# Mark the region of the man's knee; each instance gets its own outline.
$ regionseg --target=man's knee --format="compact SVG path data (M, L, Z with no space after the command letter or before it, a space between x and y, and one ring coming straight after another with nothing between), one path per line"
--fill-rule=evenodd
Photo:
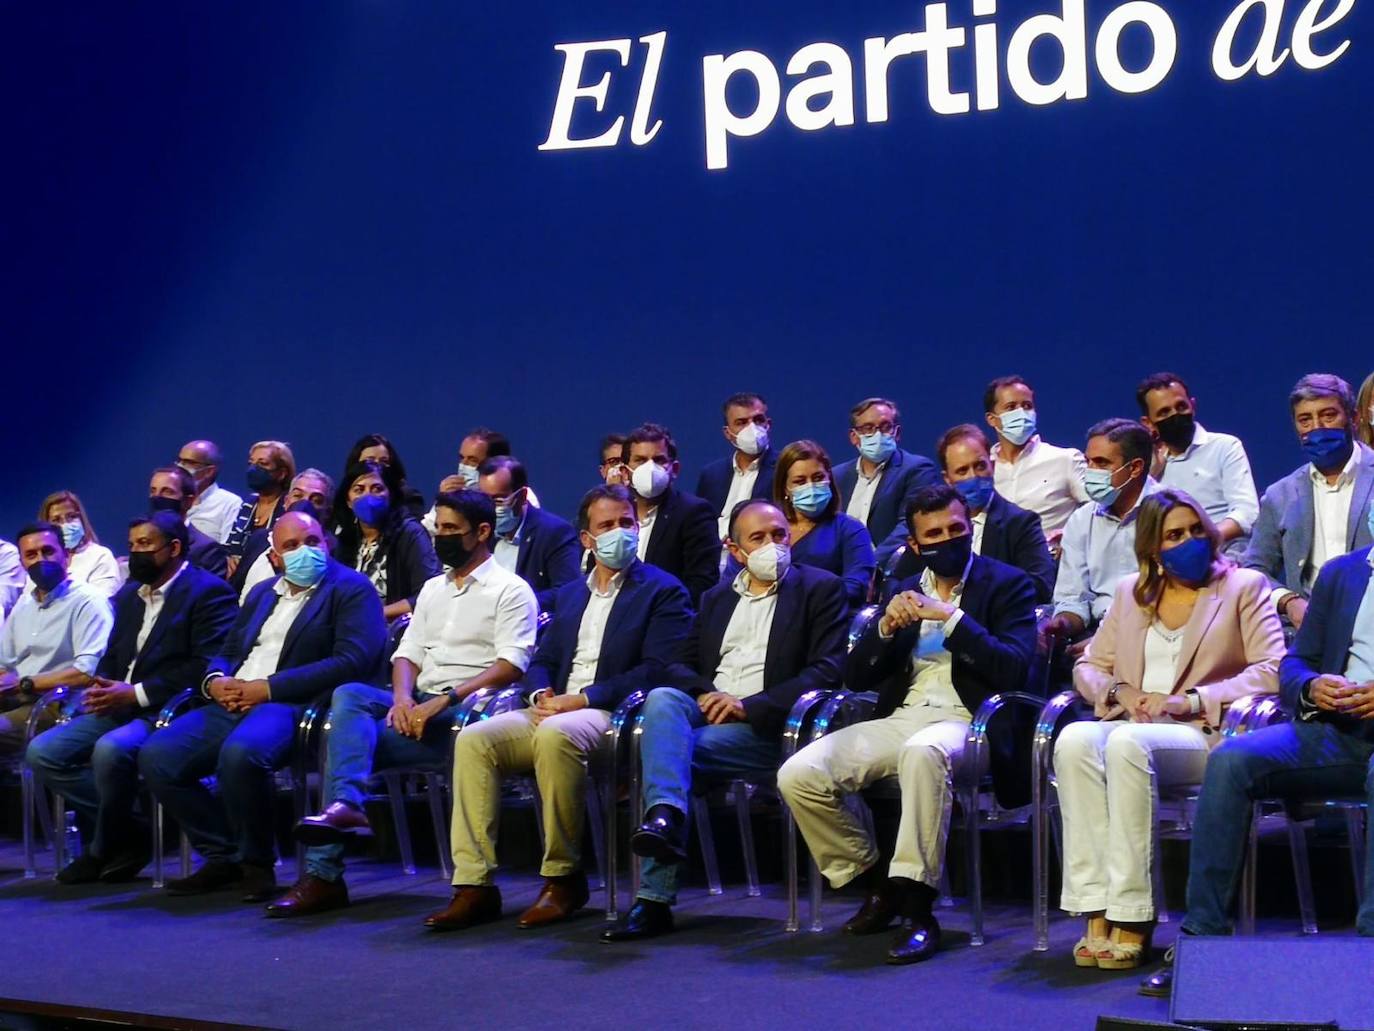
M779 792L788 803L792 804L794 799L816 795L824 792L828 780L823 771L803 750L785 761L777 773L777 783Z
M337 687L331 695L331 709L338 713L355 713L365 711L369 708L375 694L375 690L367 685L356 683L349 683Z
M60 743L55 729L38 735L29 742L25 755L25 759L29 766L38 771L43 772L57 769L63 765L57 753L56 745Z
M91 757L91 766L96 775L123 772L132 773L138 769L138 750L123 743L111 735L106 735L98 740L92 750Z
M945 750L936 744L918 739L905 742L900 749L899 758L899 768L908 775L913 775L944 779L949 771L950 759Z
M643 715L646 720L662 713L679 711L696 706L695 700L684 692L675 688L659 687L649 691L643 706Z
M220 749L217 764L217 775L222 779L228 779L239 775L269 772L276 767L273 757L274 750L262 742L229 738Z
M466 762L481 762L490 763L494 761L494 737L486 728L490 725L485 722L476 722L462 729L457 735L454 745L454 757L455 765L461 765Z

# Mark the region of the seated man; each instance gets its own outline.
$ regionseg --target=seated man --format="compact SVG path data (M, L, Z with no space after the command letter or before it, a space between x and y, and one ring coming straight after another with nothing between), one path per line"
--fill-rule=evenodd
M242 498L218 484L217 480L223 462L221 450L214 442L207 440L197 440L186 443L179 451L175 464L187 471L194 478L196 494L186 521L217 542L225 543L232 532L242 505Z
M1152 472L1162 486L1184 490L1202 504L1221 535L1225 554L1239 560L1243 553L1260 508L1248 457L1241 440L1228 434L1207 431L1196 422L1196 402L1183 380L1174 373L1160 372L1147 377L1138 385L1136 395L1142 414L1141 421L1159 441Z
M438 493L453 493L464 490L477 490L481 465L490 458L512 455L512 448L509 440L503 433L484 427L477 427L470 431L460 443L457 471L440 481ZM435 531L435 511L432 506L420 522L433 535ZM529 503L538 508L540 503L531 488L527 493Z
M181 466L168 466L153 470L149 488L149 510L173 512L185 521L195 497L195 479ZM228 577L228 557L226 549L217 541L188 522L186 526L189 542L185 557L193 565L222 578Z
M0 631L0 755L14 755L24 750L27 725L37 696L58 687L81 687L91 682L107 646L113 620L109 601L101 591L70 580L67 575L69 556L60 531L53 523L39 522L24 527L16 538L20 558L32 587L21 595Z
M700 473L696 493L718 512L718 536L722 541L726 536L730 513L739 502L750 498L771 499L773 490L773 473L776 457L770 446L770 422L767 403L761 395L746 392L733 395L723 403L724 435L732 447L731 455L708 464Z
M1004 499L994 488L993 470L987 441L981 429L973 424L963 424L947 431L937 443L937 457L947 483L955 487L968 505L972 520L973 552L1020 569L1031 577L1036 589L1036 604L1049 603L1053 593L1056 570L1037 516ZM895 592L895 583L920 573L924 568L909 524L904 522L894 533L903 539L891 542L894 548L905 543L907 550L889 578L884 594L889 597Z
M691 627L686 591L676 579L636 559L637 528L632 497L623 486L597 486L583 498L578 515L581 538L596 562L590 575L561 587L554 605L554 619L545 631L522 686L534 707L499 715L468 727L458 736L453 771L457 790L452 833L455 895L450 908L426 921L435 930L455 930L498 918L502 900L492 877L497 865L495 834L499 821L501 775L534 771L542 804L545 841L541 873L546 882L536 902L519 918L518 927L531 928L564 919L586 904L590 894L580 858L588 758L603 742L614 708L633 692L657 685Z
M899 543L890 539L894 530L902 525L905 506L917 488L940 483L940 473L929 459L900 449L901 414L895 402L884 398L873 397L862 400L851 409L849 439L858 452L858 458L835 467L835 478L847 514L865 524L875 545L878 564L883 568Z
M363 805L370 774L397 766L444 767L448 757L456 703L479 689L504 687L520 679L534 649L538 611L530 586L491 558L495 514L489 498L472 490L437 496L435 551L449 572L429 579L421 589L410 623L392 659L390 691L365 683L349 683L333 691L323 812L300 821L295 836L308 845L305 875L267 910L270 916L310 915L349 904L343 877L344 844L351 837L371 834Z
M317 468L307 468L296 475L286 496L286 511L303 512L324 523L333 507L335 484L332 478ZM262 582L280 574L281 570L272 563L275 555L271 548L270 530L257 530L250 535L245 543L243 559L233 581L242 581L242 586L238 588L240 603L245 602L252 589ZM332 555L337 538L327 534L326 544Z
M1120 418L1103 420L1089 429L1086 450L1088 471L1085 475L1085 488L1091 500L1080 507L1066 524L1062 538L1062 552L1054 593L1054 614L1043 629L1046 636L1079 641L1069 651L1076 658L1105 614L1121 578L1139 569L1135 553L1135 519L1141 499L1158 490L1158 483L1148 474L1153 456L1153 438L1139 423Z
M888 954L889 963L909 963L929 958L939 947L940 929L931 909L941 880L952 800L950 776L962 753L972 715L991 694L1023 688L1035 646L1035 588L1026 573L973 552L971 509L962 495L950 486L922 488L909 503L910 542L925 564L924 572L901 583L882 616L871 624L849 657L845 681L853 691L878 691L873 719L841 729L801 749L780 770L777 784L822 872L835 888L856 880L865 887L865 902L844 928L850 934L880 933L898 916L904 921ZM844 796L895 775L901 786L901 816L892 863L884 868L873 840L844 802Z
M578 537L572 526L558 515L530 504L528 478L524 465L512 456L498 456L483 463L479 470L478 489L492 500L495 507L495 533L490 546L497 563L524 579L534 591L541 611L548 609L558 588L569 582L580 578Z
M735 507L726 537L730 553L743 567L738 576L707 591L680 657L667 672L665 685L650 691L641 714L645 823L632 835L631 848L646 859L637 899L616 925L601 933L605 942L651 938L673 930L672 912L685 856L686 817L694 778L725 778L776 769L781 753L781 736L790 708L805 691L839 687L845 651L849 609L842 580L828 572L790 563L789 525L783 513L769 501L746 500Z
M137 752L153 729L160 708L186 685L201 682L207 662L217 654L238 611L231 587L222 579L189 564L187 526L172 512L157 512L135 520L129 528L129 581L114 595L114 628L92 684L82 692L80 715L39 735L28 745L27 760L39 781L64 798L76 810L83 834L85 850L56 876L60 883L118 882L134 878L151 858L148 828L133 819L138 787Z
M1295 628L1300 628L1308 605L1307 597L1325 562L1371 543L1368 515L1374 490L1374 451L1352 437L1357 421L1355 397L1350 385L1335 374L1310 374L1299 380L1288 397L1294 426L1307 461L1293 472L1266 488L1243 564L1266 574L1275 588L1272 595L1280 615Z
M624 447L624 462L629 478L628 483L635 498L639 526L638 559L657 567L683 583L695 605L706 590L716 584L719 578L720 549L715 510L702 499L676 489L674 484L680 472L677 447L667 428L646 422L628 434Z
M364 576L328 558L319 521L296 511L277 517L272 530L273 545L285 573L256 587L240 611L219 655L206 663L206 675L198 686L210 703L190 711L148 738L139 755L139 768L152 791L207 862L191 876L166 882L172 895L194 895L237 886L246 902L268 901L275 893L272 773L289 762L302 706L343 683L380 677L387 632L377 591ZM201 780L215 774L220 791L213 795Z
M1342 796L1364 798L1374 809L1374 581L1370 547L1328 561L1316 581L1304 619L1291 648L1278 669L1283 708L1296 717L1292 721L1231 738L1216 747L1207 764L1195 818L1182 934L1217 936L1231 933L1230 918L1248 845L1253 801L1268 798L1322 799ZM1355 923L1360 936L1374 937L1374 851L1368 849L1362 874L1366 888ZM1147 978L1140 988L1143 994L1168 996L1172 986L1172 969L1168 966Z

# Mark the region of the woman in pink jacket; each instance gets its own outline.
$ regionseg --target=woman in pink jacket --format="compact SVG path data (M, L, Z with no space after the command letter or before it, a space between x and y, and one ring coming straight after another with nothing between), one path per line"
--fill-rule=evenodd
M1093 705L1097 720L1071 723L1057 739L1054 761L1064 825L1063 910L1087 915L1086 931L1073 950L1077 965L1121 970L1138 966L1148 952L1156 915L1151 876L1157 785L1200 783L1210 748L1219 742L1224 708L1242 696L1278 691L1277 667L1284 650L1283 633L1263 574L1236 567L1220 555L1220 535L1202 507L1184 491L1165 488L1143 500L1137 513L1135 547L1140 572L1123 579L1092 643L1074 667L1075 689Z

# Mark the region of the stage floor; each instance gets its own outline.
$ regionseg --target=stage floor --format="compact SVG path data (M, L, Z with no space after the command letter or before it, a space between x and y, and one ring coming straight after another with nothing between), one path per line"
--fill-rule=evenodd
M435 936L422 928L421 918L447 901L447 885L433 867L408 878L393 864L358 861L349 868L352 908L309 920L272 920L228 894L189 899L169 898L145 881L118 887L61 888L51 880L48 852L39 879L23 880L19 848L0 845L0 926L9 956L0 968L0 996L277 1028L636 1028L890 1027L915 1024L939 1029L1091 1029L1099 1013L1167 1020L1167 1002L1136 995L1137 974L1078 970L1068 956L1081 924L1063 916L1052 923L1052 952L1032 953L1029 908L993 903L987 914L988 942L981 949L968 946L969 914L963 904L941 912L947 947L934 961L910 968L883 965L887 936L850 940L837 932L857 901L826 893L824 932L789 935L782 930L786 904L777 885L765 885L763 898L749 899L738 884L716 898L697 887L686 891L677 910L678 933L643 945L608 945L598 942L602 910L544 932L521 932L513 919L537 894L539 879L520 873L499 878L509 920L468 932ZM1268 928L1280 934L1296 930L1291 922ZM1160 937L1172 940L1173 924Z

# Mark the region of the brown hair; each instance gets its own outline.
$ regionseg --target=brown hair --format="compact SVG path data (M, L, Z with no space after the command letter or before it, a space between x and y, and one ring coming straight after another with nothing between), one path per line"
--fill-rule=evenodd
M831 461L825 449L815 441L803 439L788 444L778 456L774 473L773 494L774 503L780 508L789 523L797 521L797 514L792 504L787 484L791 467L799 461L818 460L824 468L831 490L831 499L825 511L819 518L823 520L832 518L839 512L839 498L835 483Z
M1156 607L1163 592L1165 576L1159 555L1165 521L1169 513L1178 507L1189 507L1198 517L1212 549L1212 572L1208 579L1209 583L1230 565L1221 555L1222 542L1219 532L1202 505L1186 492L1175 488L1163 488L1143 499L1136 515L1135 553L1139 569L1139 577L1133 591L1134 600L1144 609L1153 611Z
M61 503L68 502L74 506L84 529L84 541L93 544L99 544L98 537L92 524L80 499L74 492L67 490L62 490L49 494L41 503L37 518L41 522L51 522L49 514L52 508Z

